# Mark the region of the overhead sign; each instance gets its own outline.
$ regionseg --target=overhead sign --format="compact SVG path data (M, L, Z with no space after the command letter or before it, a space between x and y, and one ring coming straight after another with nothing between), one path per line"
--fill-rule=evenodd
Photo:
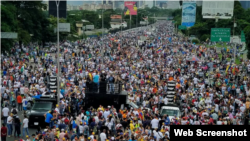
M221 19L231 19L233 15L234 3L234 1L232 0L230 1L203 1L202 8L202 12L203 18L216 19L216 18Z
M59 32L70 32L70 23L59 23Z
M186 30L187 29L186 26L182 25L180 25L179 24L178 29L182 30Z
M94 25L86 25L86 30L89 29L94 29Z
M13 32L1 32L1 38L4 39L17 39L18 38L18 34Z
M211 41L217 42L219 41L226 42L230 42L230 28L211 28Z
M124 4L125 8L124 9L124 15L137 15L137 2L131 1L125 1Z
M233 43L240 43L241 42L241 38L238 36L231 36L230 38L230 42Z
M241 42L246 42L244 31L241 31Z
M196 0L195 2L183 1L182 12L182 25L186 26L187 27L191 27L195 24L196 16Z

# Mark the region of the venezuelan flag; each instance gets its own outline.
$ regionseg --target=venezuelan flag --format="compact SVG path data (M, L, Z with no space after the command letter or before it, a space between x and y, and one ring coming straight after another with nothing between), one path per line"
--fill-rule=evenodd
M140 111L139 116L143 121L144 119L144 117L143 112L141 112Z
M157 53L161 52L162 51L162 47L160 47L157 49Z
M235 66L233 64L232 73L235 74Z
M92 73L89 73L89 77L92 82L93 80L93 78Z
M227 72L231 67L231 65L228 65L225 72Z

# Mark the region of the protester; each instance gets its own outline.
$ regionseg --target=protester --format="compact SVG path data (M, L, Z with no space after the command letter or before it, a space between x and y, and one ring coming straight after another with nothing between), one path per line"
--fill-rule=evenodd
M60 44L60 55L56 57L53 44L48 49L36 44L22 45L21 49L17 43L9 55L2 55L1 69L4 70L2 82L3 93L8 92L15 94L17 98L18 112L27 110L29 101L34 103L33 99L46 93L51 93L49 86L49 76L55 76L60 70L60 101L55 110L49 111L45 114L45 122L48 127L55 130L55 135L49 128L47 137L38 132L35 140L57 138L61 141L66 140L95 140L98 134L101 141L112 140L144 140L149 141L170 140L170 125L247 125L249 121L249 110L250 60L241 60L237 64L230 60L234 55L228 45L223 45L218 51L218 47L210 47L215 43L205 42L198 45L189 42L180 34L175 33L173 23L168 21L159 21L152 25L131 31L109 34L99 38L90 38L72 43L65 41ZM107 93L113 94L120 93L119 89L128 94L128 101L134 104L136 108L124 107L118 110L112 106L86 107L86 92L102 92L101 84L107 84ZM12 116L9 116L8 101L2 97L3 117L7 124L9 137L12 133ZM160 112L161 107L172 103L178 104L181 109L181 115ZM167 82L173 82L175 87L173 90L174 96L168 96L170 86ZM25 130L29 134L26 126L27 120L23 121L23 137ZM240 52L242 45L237 43L236 52ZM60 68L56 68L57 64L55 57L59 58Z

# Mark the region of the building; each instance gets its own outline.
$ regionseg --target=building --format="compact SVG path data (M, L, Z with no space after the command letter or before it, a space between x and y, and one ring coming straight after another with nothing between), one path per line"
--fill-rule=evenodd
M198 6L202 6L202 1L196 1L196 5Z
M159 7L163 9L167 9L167 3L165 2L160 2L159 5Z
M122 16L120 15L111 15L110 19L111 18L110 24L112 29L119 28L122 26L123 27L127 27L127 23L123 21L122 20Z
M49 2L47 1L43 1L43 3L48 7L45 9L42 10L44 11L48 11L49 9Z
M244 9L246 9L250 8L250 1L240 1L241 5Z
M124 7L124 1L118 1L114 0L113 3L113 9L117 9L118 8L123 9Z
M167 9L180 9L181 7L179 1L168 1L167 4Z
M144 1L142 0L138 2L138 8L144 7L143 6Z
M159 5L159 7L162 2L165 3L168 1L166 0L164 1L160 0L156 0L156 5Z
M144 8L147 7L152 8L154 4L154 2L152 1L145 1L145 5Z

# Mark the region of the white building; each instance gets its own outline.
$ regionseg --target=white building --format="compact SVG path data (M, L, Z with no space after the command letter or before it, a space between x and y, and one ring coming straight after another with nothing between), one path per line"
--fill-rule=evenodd
M167 5L167 9L180 9L181 8L180 3L180 1L178 0L168 0Z
M127 26L127 22L123 21L125 22L119 23L112 23L110 22L111 27L112 29L119 28L122 26L124 28L128 27Z

